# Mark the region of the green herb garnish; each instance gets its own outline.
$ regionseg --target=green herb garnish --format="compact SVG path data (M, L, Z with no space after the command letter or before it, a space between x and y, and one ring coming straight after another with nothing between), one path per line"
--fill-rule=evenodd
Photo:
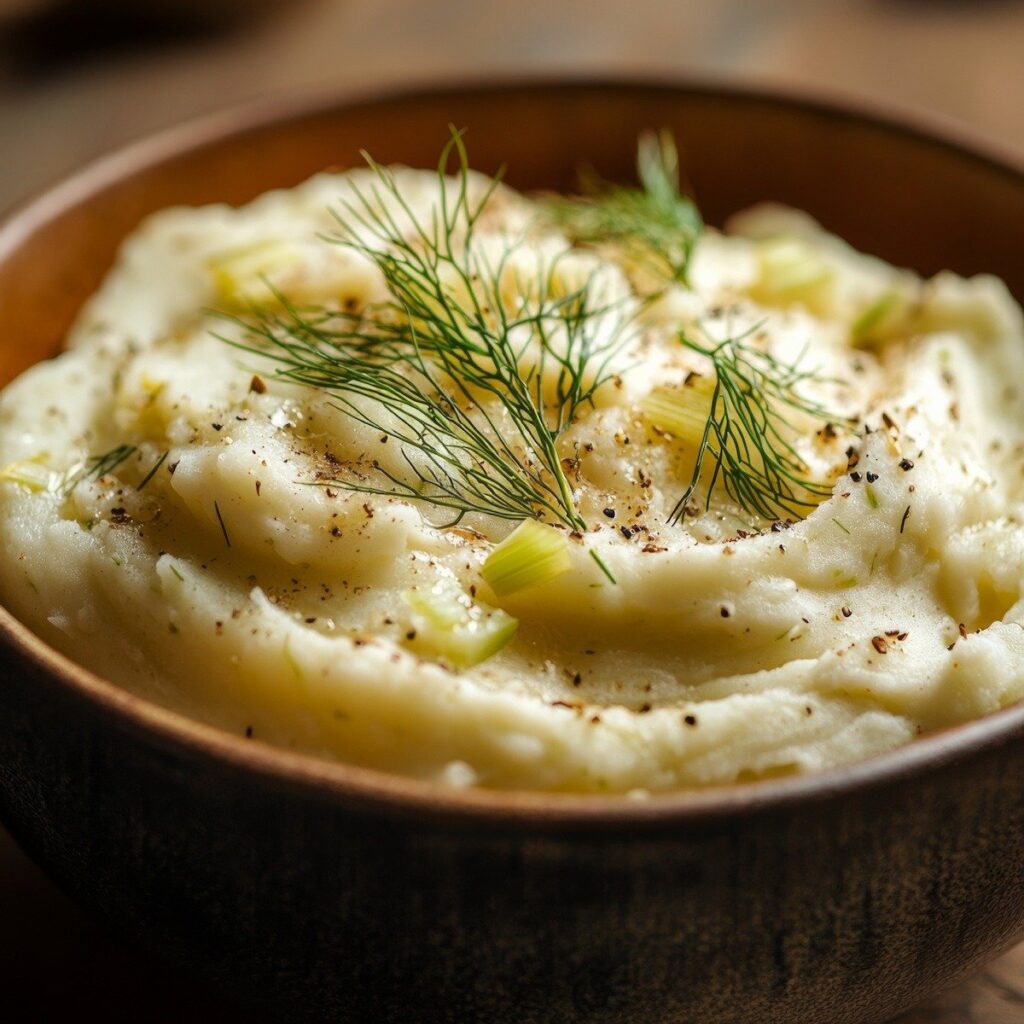
M113 473L115 469L136 452L137 448L131 445L120 445L104 453L90 457L82 464L73 468L66 474L61 482L60 491L64 494L68 494L83 480L89 479L97 480L106 475Z
M576 530L584 528L557 442L578 411L611 376L610 362L631 338L630 319L619 307L594 305L589 281L566 294L557 279L561 256L554 257L527 282L517 282L524 300L511 310L502 289L513 269L510 261L524 241L513 240L494 258L473 246L477 224L497 185L497 179L475 197L461 133L454 131L439 160L440 198L428 223L412 212L391 171L363 154L375 177L367 191L357 188L338 216L341 232L333 240L369 258L381 270L392 300L357 315L301 310L276 293L282 311L252 310L247 326L249 341L229 343L275 362L277 378L321 389L344 413L398 443L405 466L396 472L374 462L367 477L328 481L348 489L424 502L454 512L453 525L472 512L514 521L545 516ZM449 164L454 156L455 188L446 185ZM400 228L387 203L409 222Z
M801 368L802 357L789 365L750 343L749 338L760 330L760 324L742 333L719 340L706 336L703 342L683 333L678 337L683 346L711 360L714 382L690 482L668 519L675 524L685 516L690 499L707 476L705 508L709 508L717 486L722 485L730 499L748 513L769 521L785 515L800 519L831 494L831 486L809 478L809 469L794 447L786 412L809 416L822 422L834 419L822 405L799 394L802 383L824 380L814 372Z
M140 492L146 487L166 460L169 454L169 450L165 450L137 487L136 490Z
M584 176L581 184L586 194L575 197L550 196L544 203L549 216L574 242L592 245L614 244L621 247L627 259L651 271L661 279L689 286L688 272L692 254L703 227L703 222L695 203L681 192L678 153L671 134L663 130L660 134L646 133L639 139L637 164L640 188L612 185L592 174Z
M525 282L516 278L514 256L529 244L527 238L508 238L496 255L477 244L478 225L501 176L480 187L472 180L462 134L454 130L438 161L439 199L428 217L417 215L392 172L363 154L374 175L369 186L356 186L337 216L341 231L329 239L370 259L382 274L391 299L357 313L297 305L265 281L275 302L251 307L244 316L224 315L244 330L242 339L222 337L226 343L275 363L276 378L324 391L337 408L393 443L401 453L400 466L357 461L345 475L318 483L425 504L452 514L441 526L453 526L469 512L514 521L538 519L585 531L559 440L578 412L613 375L612 360L634 338L635 320L624 304L597 304L590 280L568 289L558 272L565 253L547 258ZM697 450L692 477L668 519L678 524L700 487L708 509L720 486L741 510L760 519L801 518L830 494L830 486L815 479L794 446L794 415L835 422L822 405L801 395L801 385L822 379L800 365L783 362L749 341L753 330L723 340L680 334L680 344L710 360L712 374L687 391L659 391L641 410L656 425ZM543 199L545 212L579 245L611 242L670 281L687 283L689 263L703 224L695 205L680 192L678 155L670 137L664 133L640 139L638 166L641 188L597 186L585 197ZM593 551L594 562L611 582L615 578ZM511 274L518 300L507 298Z

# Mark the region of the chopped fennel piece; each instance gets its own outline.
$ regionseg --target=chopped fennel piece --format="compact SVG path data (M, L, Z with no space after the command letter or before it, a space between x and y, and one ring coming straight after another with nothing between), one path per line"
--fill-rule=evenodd
M904 301L898 292L890 290L884 293L876 300L865 308L851 326L851 339L855 345L867 346L882 340L887 326L891 327L893 322L904 309Z
M832 270L818 255L813 248L801 239L781 237L759 243L757 257L759 276L749 292L756 300L769 304L783 304L814 299L821 288L832 280Z
M493 656L511 640L518 627L518 620L500 609L492 608L471 598L455 585L441 582L426 590L409 589L403 592L402 597L413 613L413 629L409 635L409 642L413 647L440 656L460 667L471 667Z
M47 452L42 452L30 458L11 462L0 470L0 481L13 482L31 493L38 493L50 489L53 477L51 472L44 463L49 456Z
M639 407L645 418L657 429L687 443L695 446L700 444L707 426L715 384L714 378L710 376L693 377L691 383L679 388L660 387L653 390L639 401Z
M526 520L490 553L481 570L481 574L497 596L503 596L550 581L568 571L572 565L567 538L556 529L533 520Z
M208 263L217 291L218 299L223 303L236 307L273 302L273 294L266 280L273 272L292 268L302 260L302 253L298 246L283 240L267 240L227 250L211 258Z

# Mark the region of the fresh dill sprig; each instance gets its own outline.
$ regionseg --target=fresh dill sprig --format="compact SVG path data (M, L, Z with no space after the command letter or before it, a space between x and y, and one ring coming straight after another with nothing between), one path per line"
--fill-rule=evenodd
M681 332L678 340L686 348L710 359L715 377L705 429L700 440L690 482L668 518L675 525L685 516L690 500L707 475L705 509L709 508L716 489L721 484L730 498L747 513L770 521L785 516L800 519L831 494L831 487L809 477L809 468L793 446L791 428L785 412L809 416L823 422L836 420L822 405L799 394L803 383L824 381L816 372L801 368L802 356L789 364L748 343L749 337L761 329L759 324L740 334L719 340L706 336L703 342Z
M450 527L472 512L515 522L536 516L580 532L586 528L557 442L578 412L613 374L612 361L633 337L634 321L624 305L596 303L592 278L572 290L558 280L563 254L540 261L524 281L515 259L528 240L508 237L496 256L476 242L479 222L500 180L474 181L461 133L454 130L438 161L439 199L428 215L416 214L394 173L363 154L373 175L366 187L354 182L337 216L340 231L329 239L369 259L381 272L391 299L355 313L297 306L266 281L277 303L224 317L242 328L241 338L222 336L223 342L272 362L277 379L323 391L338 409L397 446L400 466L357 462L344 474L318 483L418 502L451 512ZM762 519L802 518L831 492L827 485L814 479L794 445L794 415L838 422L823 406L801 395L802 384L822 380L815 373L777 359L747 340L758 328L723 339L679 334L680 344L710 361L715 380L690 482L667 520L677 525L701 488L708 508L719 486L744 512ZM605 188L599 195L548 203L574 241L587 244L613 241L685 284L689 260L703 223L691 201L680 194L676 148L665 134L642 138L638 162L642 189ZM591 556L610 581L614 576L592 551ZM508 299L510 277L519 299Z
M370 478L328 481L352 490L422 501L455 513L451 526L469 512L510 520L547 516L575 531L585 528L556 442L580 409L612 375L611 360L630 341L630 318L618 306L593 304L590 279L567 294L556 284L561 255L540 266L528 281L519 280L512 260L523 242L511 239L495 259L473 244L476 227L499 182L494 178L481 190L474 190L462 134L454 130L438 162L439 200L427 220L413 211L392 172L363 154L374 176L367 190L356 185L337 216L341 232L331 239L371 260L383 275L392 300L354 315L298 308L275 291L282 313L255 309L245 323L249 340L228 342L274 362L277 378L326 391L340 410L398 444L404 465L399 472L374 462ZM511 274L522 297L511 310L505 291ZM447 178L454 157L454 179Z
M99 479L111 473L127 459L137 451L136 445L120 445L104 453L90 457L82 464L72 468L61 480L59 489L62 494L69 494L83 479Z
M688 272L692 254L703 227L703 221L695 203L681 192L678 152L670 132L642 134L638 145L637 168L640 188L611 185L593 174L585 175L580 182L585 194L577 197L553 196L544 201L547 214L574 242L591 245L617 244L629 260L652 271L659 278L689 286Z

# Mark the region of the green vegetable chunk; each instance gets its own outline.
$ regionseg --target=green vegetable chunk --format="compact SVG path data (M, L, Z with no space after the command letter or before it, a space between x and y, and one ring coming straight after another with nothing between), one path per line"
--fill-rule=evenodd
M411 646L439 656L460 667L471 667L493 656L511 640L518 627L518 620L499 609L492 608L471 598L455 585L440 583L427 590L406 590L402 597L412 611L413 627L407 638Z
M547 582L568 571L572 567L568 539L554 528L532 520L526 520L490 553L480 572L497 596L503 596Z

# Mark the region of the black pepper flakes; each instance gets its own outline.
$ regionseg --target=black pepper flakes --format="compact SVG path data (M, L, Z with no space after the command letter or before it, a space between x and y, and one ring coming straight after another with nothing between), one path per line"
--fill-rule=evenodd
M694 727L697 725L697 717L692 714L688 714L684 716L684 722L687 726Z
M606 517L610 519L614 519L616 515L615 509L610 507L603 508L603 513Z
M906 472L914 468L914 462L907 458L903 458L899 464L899 468L905 472Z

